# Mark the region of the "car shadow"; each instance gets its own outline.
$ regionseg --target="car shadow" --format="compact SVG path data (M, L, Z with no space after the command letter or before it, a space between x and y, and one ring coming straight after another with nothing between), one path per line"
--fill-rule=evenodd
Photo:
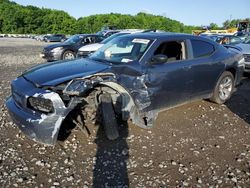
M129 187L129 181L127 169L127 162L129 158L129 148L126 140L128 136L128 127L127 123L121 122L119 128L119 132L120 136L115 140L111 141L107 139L102 126L99 126L96 137L95 142L97 146L97 151L94 159L93 180L93 187Z
M244 77L244 79L242 81L242 85L238 87L238 90L233 94L232 98L225 103L225 104L231 111L237 115L242 119L249 124L250 124L250 79L249 75L245 75L249 77Z
M59 131L57 140L60 141L64 142L70 135L73 129L75 129L76 125L72 122L73 121L71 120L76 118L77 110L72 110L74 111L71 111L69 115L64 120L62 123L62 124Z
M107 139L103 126L100 125L100 123L96 122L97 130L95 141L97 146L97 150L94 158L93 159L93 188L98 187L96 188L103 187L129 187L129 181L127 167L127 162L129 158L129 148L126 140L128 136L129 131L128 130L128 126L127 122L122 121L118 119L119 128L118 126L119 133L119 137L115 140L112 141ZM72 131L77 126L71 121L76 118L78 109L71 111L68 117L64 121L60 129L58 136L58 141L64 142L70 135Z

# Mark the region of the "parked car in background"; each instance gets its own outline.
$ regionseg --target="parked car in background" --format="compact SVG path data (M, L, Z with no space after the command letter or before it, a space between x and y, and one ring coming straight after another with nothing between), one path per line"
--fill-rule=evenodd
M211 40L191 35L167 33L142 33L121 36L113 39L87 58L68 61L61 61L36 66L26 71L11 83L12 94L6 103L10 115L18 127L30 138L35 141L51 145L55 145L63 121L67 118L79 126L88 127L93 122L103 125L108 139L113 140L119 137L117 117L124 121L132 120L134 124L144 128L151 128L160 111L198 99L209 99L214 102L221 104L229 100L236 86L240 83L244 68L244 59L242 54L226 48Z
M136 29L133 29L129 30L124 30L114 34L111 36L105 39L99 43L89 44L91 45L86 45L80 48L79 49L77 55L78 58L84 58L88 57L88 56L96 51L100 48L105 44L112 40L113 39L119 36L125 35L128 34L137 33L145 31L145 30Z
M62 42L66 40L66 36L62 34L56 34L54 35L48 35L44 37L44 41L47 42Z
M47 35L39 35L35 37L35 40L40 41L44 41L44 40Z
M217 42L224 45L235 45L243 42L244 41L239 38L239 37L232 35L221 35L216 39L216 43Z
M128 34L140 33L155 32L166 32L164 31L152 29L145 30L139 29L125 29L127 30L123 30L118 33L114 34L111 36L102 41L103 42L87 45L82 47L78 50L77 57L80 58L84 58L88 57L88 56L96 51L100 48L105 44L112 40L113 39L120 36Z
M199 36L204 37L210 39L214 41L215 41L219 40L217 39L220 38L220 35L216 34L202 34L204 33L200 34Z
M250 32L245 32L239 31L234 35L237 36L240 38L242 39L240 40L244 40L243 41L249 37L250 37Z
M95 34L100 35L106 38L112 35L121 31L122 30L103 30L98 32Z
M104 39L103 36L92 34L77 34L79 35L74 35L65 41L61 43L54 44L46 46L43 50L40 56L43 58L47 59L47 61L63 60L68 59L74 59L76 56L78 49L83 46L89 44L101 42Z
M246 40L245 38L245 41L241 43L236 45L236 46L241 48L243 50L241 50L243 54L245 61L245 72L246 72L250 73L250 38L249 36Z

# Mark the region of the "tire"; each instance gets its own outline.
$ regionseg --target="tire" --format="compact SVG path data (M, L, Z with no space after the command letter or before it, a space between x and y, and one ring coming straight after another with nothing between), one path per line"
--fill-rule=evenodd
M65 60L74 59L76 56L74 52L68 50L64 52L62 56L62 59Z
M114 140L118 138L119 137L118 126L118 125L115 112L113 106L112 102L112 98L111 98L110 94L106 93L100 96L101 106L102 120L102 124L103 124L106 135L109 140Z
M213 92L213 94L210 100L218 104L222 104L226 102L231 96L234 90L234 77L232 73L227 71L225 71L220 77Z

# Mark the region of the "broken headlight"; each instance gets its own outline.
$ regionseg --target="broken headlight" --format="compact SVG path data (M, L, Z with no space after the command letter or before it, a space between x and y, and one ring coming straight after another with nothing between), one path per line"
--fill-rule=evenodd
M80 80L72 80L66 87L63 92L64 93L70 95L77 95L77 96L81 95L86 91L93 86L93 83L89 80L84 80L78 79Z
M50 113L54 111L53 104L51 100L37 97L29 97L28 100L28 106L35 110L42 111L40 112Z

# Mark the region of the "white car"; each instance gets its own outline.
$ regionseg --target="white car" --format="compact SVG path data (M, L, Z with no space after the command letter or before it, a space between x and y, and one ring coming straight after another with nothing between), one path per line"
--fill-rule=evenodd
M85 58L89 56L91 54L96 51L100 48L105 44L112 40L112 39L117 37L120 36L128 34L138 33L147 32L158 32L160 31L150 30L133 29L127 29L129 30L124 30L112 35L101 42L100 43L96 43L88 45L86 45L82 47L78 50L77 57L80 58Z
M250 74L250 37L249 37L244 41L245 42L235 45L241 48L242 50L243 55L245 60L245 72L249 72Z

